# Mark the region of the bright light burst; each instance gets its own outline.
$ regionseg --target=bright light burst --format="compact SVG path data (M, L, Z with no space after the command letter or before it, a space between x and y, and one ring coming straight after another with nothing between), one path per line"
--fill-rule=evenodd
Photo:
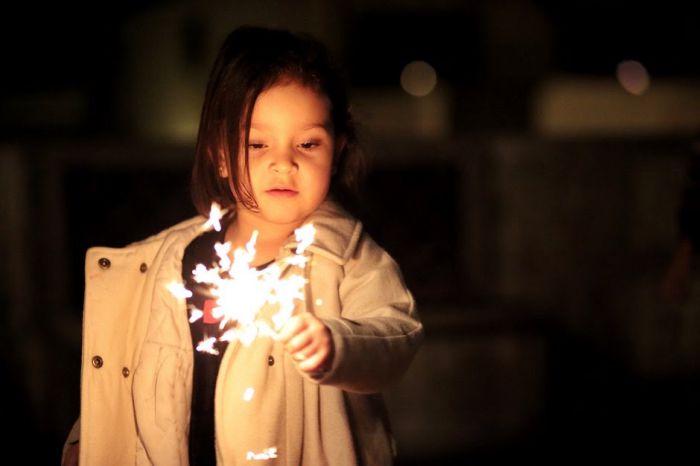
M199 342L196 348L197 351L204 352L215 355L219 355L219 351L213 346L216 342L216 337L209 337Z
M246 460L265 460L277 458L277 451L276 447L271 447L266 449L259 453L256 453L252 451L249 451L246 456Z
M223 216L222 210L218 203L213 202L210 209L210 213L209 218L205 224L203 225L203 229L206 230L212 227L217 231L221 231L221 226L220 221Z
M245 402L251 401L255 392L254 388L250 387L244 391L244 393L243 398Z
M192 296L192 292L186 288L181 282L171 281L167 286L168 290L176 297L180 299L186 299Z
M217 265L211 268L199 263L192 271L195 282L209 285L211 294L216 298L216 304L211 311L211 316L218 320L220 329L227 329L217 340L224 341L237 340L247 346L258 336L276 337L277 333L293 313L297 302L304 300L303 288L307 280L302 274L287 272L290 267L303 269L308 261L308 257L302 254L313 241L316 231L312 224L307 224L295 230L295 236L298 243L294 254L259 270L251 265L256 254L255 245L259 233L255 230L245 247L233 251L231 261L231 243L216 243L214 247L219 260ZM221 209L213 203L209 220L205 223L204 227L220 230ZM180 283L174 281L167 287L176 297L184 299L191 297L192 293ZM197 350L213 354L219 354L214 345L218 338L210 337L197 344ZM191 309L189 322L193 322L202 317L202 310ZM271 315L260 315L263 308L274 310Z
M193 323L203 317L203 311L195 308L191 309L189 321L191 323Z
M296 249L296 254L302 254L306 249L313 241L315 236L316 230L313 224L309 223L295 230L295 237L298 241L298 245Z
M291 268L304 269L309 259L303 252L312 244L316 231L312 224L307 224L295 230L295 237L298 244L293 254L260 270L252 265L256 253L255 244L259 233L255 230L244 248L238 248L231 253L231 243L216 243L214 247L219 263L210 269L199 263L192 272L195 282L209 285L211 294L216 298L216 305L211 311L212 318L219 319L219 328L225 332L219 337L206 337L196 345L196 350L214 355L220 355L215 342L237 340L247 346L258 336L276 337L277 333L294 312L296 302L305 300L303 290L307 280L302 274L287 272ZM212 228L221 231L222 210L213 202L209 219L202 225L205 230ZM246 460L264 461L277 458L277 448L273 446L259 452L247 451ZM174 280L166 286L173 295L180 299L188 299L193 294L180 282ZM189 320L190 324L202 318L204 313L201 309L191 308ZM243 392L243 400L250 403L255 393L255 388L249 387ZM267 306L275 311L271 316L263 316L260 311Z

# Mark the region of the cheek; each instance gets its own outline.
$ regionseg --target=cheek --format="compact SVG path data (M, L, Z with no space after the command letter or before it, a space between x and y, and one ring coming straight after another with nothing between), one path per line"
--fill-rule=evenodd
M328 192L330 184L331 176L331 166L329 163L328 165L318 169L317 178L316 176L319 191L322 191L324 195Z
M252 184L252 188L254 189L256 184L260 180L264 170L261 168L261 164L256 162L254 159L249 159L248 164L247 171L245 167L240 167L240 178L241 182Z

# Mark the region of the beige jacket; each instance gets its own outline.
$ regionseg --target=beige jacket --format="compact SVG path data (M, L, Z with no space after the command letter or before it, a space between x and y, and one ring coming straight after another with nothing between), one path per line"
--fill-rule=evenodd
M411 297L392 258L362 231L361 223L328 201L309 218L317 230L314 242L306 251L311 255L303 310L315 313L331 330L336 351L332 366L316 380L300 372L276 340L259 336L249 347L233 342L226 348L218 376L215 399L216 446L219 465L255 464L333 466L391 464L394 449L380 391L399 378L410 363L424 335ZM176 298L166 289L169 283L180 278L184 248L200 233L205 219L198 217L177 225L157 235L122 249L92 248L87 252L81 397L81 417L70 436L80 438L80 465L184 465L188 463L187 441L192 383L193 348L184 300ZM297 244L291 241L281 249L279 259L291 254ZM254 397L249 402L242 397L247 388L254 388Z

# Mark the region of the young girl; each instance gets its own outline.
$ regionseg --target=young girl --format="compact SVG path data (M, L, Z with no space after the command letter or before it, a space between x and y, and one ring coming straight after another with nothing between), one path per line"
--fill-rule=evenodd
M194 163L192 189L195 205L203 216L186 221L152 237L122 249L92 248L87 252L81 403L81 416L65 445L64 462L79 460L82 465L137 464L171 465L254 464L333 466L391 464L395 452L380 391L404 373L422 340L422 327L397 265L362 229L362 225L333 201L331 193L354 187L360 167L347 100L324 46L310 38L285 31L248 27L235 30L225 40L214 65L206 91ZM212 292L192 277L196 265L216 263L215 244L229 242L232 250L244 248L256 231L257 237L252 267L261 270L278 265L283 277L297 271L307 279L293 315L282 323L274 336L260 334L250 342L218 340L205 351L197 350L202 341L222 333L220 318L213 310ZM312 244L303 252L306 264L290 265L289 259L298 250L294 230L310 222L316 231ZM221 231L203 228L213 202L226 209ZM193 293L188 297L176 297L167 288L176 279Z

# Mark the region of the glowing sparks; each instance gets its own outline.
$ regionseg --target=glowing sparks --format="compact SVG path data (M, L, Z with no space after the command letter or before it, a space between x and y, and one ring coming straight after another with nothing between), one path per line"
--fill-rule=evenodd
M295 237L299 243L296 249L296 254L302 254L308 246L312 243L315 236L316 231L313 224L307 224L295 230Z
M197 351L204 352L214 355L218 355L219 351L213 347L217 340L215 337L209 337L198 344L196 348Z
M252 451L248 451L246 457L247 460L265 460L277 458L277 447L271 447L266 449L259 453L256 453Z
M198 309L194 308L192 309L191 309L189 321L191 323L193 323L203 317L204 312Z
M260 270L252 265L256 252L255 246L259 232L254 231L244 248L237 248L233 252L230 243L217 243L214 247L219 260L217 265L211 268L199 263L192 272L195 282L208 285L211 293L216 300L216 304L211 310L211 315L220 322L219 327L224 332L217 340L224 341L239 341L246 346L259 336L276 337L279 330L293 314L298 301L304 301L303 289L307 281L302 274L293 273L294 268L304 268L309 259L303 253L313 241L316 231L312 224L307 224L294 231L298 245L293 253ZM167 287L176 297L184 299L191 297L192 293L180 283L174 281ZM198 343L196 350L218 355L214 344L218 338L212 337ZM219 221L221 217L220 209L214 203L210 218L204 225L220 229ZM201 318L203 314L201 310L191 309L189 321L194 322Z
M300 267L304 267L307 262L308 262L308 258L305 256L297 255L295 256L291 256L286 259L286 261L288 264Z
M226 270L230 268L231 264L229 254L231 247L231 243L227 242L222 244L217 242L214 247L216 253L220 260L220 266ZM198 267L202 265L199 263Z
M297 245L294 251L260 270L252 265L256 252L255 245L259 234L255 230L244 248L232 249L231 243L215 243L214 248L219 263L208 269L204 264L197 264L192 273L195 283L208 285L212 297L216 298L215 305L211 310L211 316L219 321L219 327L223 334L218 337L207 337L197 344L196 351L216 355L221 353L215 346L218 341L238 341L245 346L250 345L259 336L277 337L277 333L294 313L297 302L305 300L304 287L307 282L302 273L294 273L295 269L304 269L310 258L303 253L313 242L316 230L311 223L294 230ZM217 231L221 230L222 211L215 202L211 208L209 219L203 225L204 231L213 228ZM277 447L269 447L259 452L247 451L246 460L263 461L277 458ZM178 299L187 299L194 295L181 282L174 280L167 285L167 289ZM189 322L193 323L203 318L204 314L202 310L192 307L190 311ZM242 394L243 402L250 402L256 393L254 387L247 387ZM323 302L318 298L315 302L319 307Z
M192 292L187 289L181 282L173 281L168 284L167 288L176 298L181 299L186 299L192 296Z
M215 201L211 206L210 211L209 218L205 224L203 225L203 229L206 230L212 227L217 231L221 231L221 226L220 221L223 216L221 208Z

